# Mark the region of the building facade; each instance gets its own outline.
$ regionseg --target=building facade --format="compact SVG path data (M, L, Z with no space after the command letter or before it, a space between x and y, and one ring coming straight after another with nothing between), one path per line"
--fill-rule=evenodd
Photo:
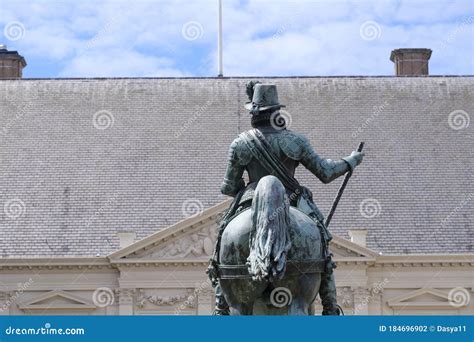
M0 204L0 315L46 314L127 315L171 314L192 315L211 314L214 297L205 272L215 241L216 221L230 203L219 191L226 164L228 146L237 135L250 127L248 112L244 111L246 78L21 79L24 57L0 47ZM392 53L398 76L370 77L278 77L259 79L277 85L291 129L305 134L321 157L339 158L350 153L361 140L366 142L364 163L354 173L329 228L335 237L330 248L338 265L336 272L339 302L346 314L366 315L431 314L465 314L473 312L474 236L472 126L468 123L474 110L474 78L470 76L428 76L428 60L432 51L399 49ZM322 212L327 212L340 183L322 184L301 167L296 171L300 182L311 189ZM410 65L414 53L421 68ZM322 312L316 299L316 314Z
M22 258L3 261L0 270L2 289L0 296L1 314L7 315L211 315L214 302L214 293L205 272L214 244L217 217L229 206L227 201L160 231L140 241L127 245L127 237L122 237L123 247L106 257L88 258ZM470 314L474 309L474 304L470 299L473 293L473 281L474 258L471 254L409 255L382 255L364 246L365 231L354 231L353 242L336 236L331 244L331 250L337 263L336 274L338 289L338 301L346 315L423 315L430 314L451 315ZM317 315L321 312L320 302L316 299L315 306Z

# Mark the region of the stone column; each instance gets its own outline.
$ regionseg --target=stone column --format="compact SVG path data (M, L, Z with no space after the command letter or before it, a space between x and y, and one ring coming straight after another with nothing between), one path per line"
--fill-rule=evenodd
M352 289L349 287L340 287L342 288L337 288L337 301L338 303L343 309L347 315L353 314L354 310L354 297Z
M134 315L133 300L135 289L130 289L120 288L116 290L116 292L118 296L119 310L119 315Z
M198 303L197 314L200 315L212 315L215 299L214 295L214 291L212 287L208 288L206 288L202 290L202 291L198 293Z
M358 287L354 289L354 315L368 315L368 305L371 299L370 296L370 291L367 289L362 287Z
M0 316L3 315L10 315L10 310L11 302L9 302L9 300L11 297L9 292L0 292Z
M378 293L373 292L372 296L373 296L372 300L373 304L372 310L369 311L371 311L370 314L373 315L382 315L382 295L380 292Z

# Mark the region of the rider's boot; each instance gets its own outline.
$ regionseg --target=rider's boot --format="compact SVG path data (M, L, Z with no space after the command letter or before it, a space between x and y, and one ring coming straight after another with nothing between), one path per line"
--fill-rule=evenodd
M341 313L339 308L337 304L336 287L334 277L334 272L326 272L321 274L321 283L319 291L319 296L320 296L323 308L322 315L340 315Z
M229 307L222 292L222 290L219 283L215 286L215 295L216 301L215 308L213 314L217 316L222 315L230 315L230 312Z

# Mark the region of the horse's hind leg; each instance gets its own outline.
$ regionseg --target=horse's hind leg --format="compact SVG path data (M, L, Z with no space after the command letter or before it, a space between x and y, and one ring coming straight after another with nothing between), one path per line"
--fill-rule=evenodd
M299 296L293 298L289 308L288 311L288 315L292 316L297 315L308 315L310 314L309 310L309 306L305 297L303 296Z
M230 311L231 315L253 315L253 303L239 303L241 304L237 304L230 306Z
M316 273L314 274L304 274L299 277L298 282L298 287L299 289L298 294L293 297L289 308L288 309L288 315L314 315L313 303L316 297L319 290L321 279L320 274Z
M220 284L230 310L230 315L253 315L255 300L261 296L267 285L266 283L253 282L249 279L221 279Z

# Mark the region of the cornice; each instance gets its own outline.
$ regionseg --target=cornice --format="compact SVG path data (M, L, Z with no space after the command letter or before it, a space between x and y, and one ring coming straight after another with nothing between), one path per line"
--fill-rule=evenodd
M430 266L428 267L451 266L474 266L474 254L412 254L410 255L381 255L376 257L375 266L384 267L384 266L403 267L411 266L412 267L423 267Z
M32 258L12 258L0 259L0 270L47 269L71 270L76 269L82 270L87 269L95 269L114 268L106 257L99 257L95 258L89 257L61 257L57 258L51 257L34 257Z
M160 260L146 259L110 259L106 257L95 258L91 257L70 257L54 258L48 257L44 258L37 257L33 258L14 258L0 259L0 271L11 270L29 270L34 269L55 270L115 269L119 267L129 266L146 267L195 266L205 266L209 263L207 258L195 259L164 259ZM369 267L443 267L457 266L474 267L474 254L420 254L418 255L378 255L371 257L335 257L334 260L338 265L365 265Z

